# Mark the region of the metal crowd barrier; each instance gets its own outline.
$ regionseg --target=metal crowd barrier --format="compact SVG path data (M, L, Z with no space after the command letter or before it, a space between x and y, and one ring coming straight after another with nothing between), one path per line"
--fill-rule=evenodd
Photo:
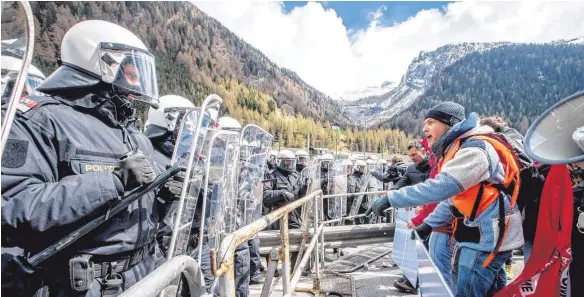
M214 276L219 278L221 290L220 291L221 296L235 296L234 270L235 248L250 239L264 229L278 220L280 220L280 234L281 238L280 251L279 255L282 263L282 272L281 276L284 296L288 296L294 293L293 289L299 280L303 267L298 267L290 278L290 252L288 230L288 213L304 205L309 201L313 201L312 213L316 223L313 226L313 233L322 235L322 228L317 228L318 216L318 209L322 202L322 191L318 190L308 195L278 209L239 229L233 233L228 235L222 242L219 251L219 255L227 255L222 260L218 269L212 269ZM319 236L314 236L310 246L314 251L316 273L318 278L320 275L320 268L318 250L314 249L317 243ZM311 249L307 249L300 262L306 264ZM272 285L267 281L264 285L264 289ZM212 257L212 266L216 260Z
M176 279L183 275L185 276L191 296L207 296L211 297L212 295L206 293L203 276L199 268L199 264L191 257L186 255L177 256L166 262L133 286L120 295L120 297L140 296L141 297L157 297L162 290L174 283Z
M332 223L352 218L362 217L363 215L341 218L325 221L322 210L324 199L344 196L366 194L380 194L384 191L329 195L323 196L321 189L310 194L276 210L266 215L228 235L222 241L218 251L211 250L211 262L213 275L219 278L221 296L235 297L235 249L272 224L279 220L280 224L279 238L272 231L272 240L279 240L279 246L273 242L269 255L268 271L266 281L262 290L261 297L267 297L271 293L273 277L278 263L281 260L282 268L281 278L282 280L283 296L291 296L297 291L319 293L319 282L325 262L324 257L325 248L377 243L377 241L386 242L392 238L395 227L394 223L345 226L326 226ZM206 296L204 289L202 276L196 262L190 256L177 256L161 266L121 295L121 297L158 296L166 287L171 286L182 273L187 280L191 297ZM312 289L302 288L297 288L302 272L313 254L312 269L316 277ZM303 207L301 229L289 231L288 226L288 214L299 207ZM290 254L291 249L290 241L292 235L296 242L301 241L300 245L295 246L294 251L299 251L298 259L291 275ZM329 240L337 239L336 244L325 245L325 230L332 231ZM217 255L225 255L217 268ZM306 206L311 201L312 211ZM267 239L260 237L260 242ZM309 239L308 247L304 248Z

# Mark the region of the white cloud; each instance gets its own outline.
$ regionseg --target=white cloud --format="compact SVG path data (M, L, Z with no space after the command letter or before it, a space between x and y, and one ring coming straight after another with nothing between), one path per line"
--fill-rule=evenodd
M287 13L284 12L282 2L260 2L230 1L226 2L194 2L198 7L264 53L278 65L294 70L308 83L337 99L344 91L380 84L387 80L398 81L405 72L410 62L421 50L430 51L448 43L509 41L518 42L544 42L584 35L584 3L570 2L458 2L449 4L443 12L437 9L422 10L404 22L389 26L381 26L379 21L386 9L382 7L369 15L370 26L356 31L348 31L334 10L323 7L320 3L310 2Z

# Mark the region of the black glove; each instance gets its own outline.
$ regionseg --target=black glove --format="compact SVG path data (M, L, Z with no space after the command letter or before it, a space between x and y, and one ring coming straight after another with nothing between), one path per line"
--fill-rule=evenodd
M181 171L167 181L162 188L159 193L159 197L165 201L179 200L182 190L184 183L185 171Z
M153 169L150 163L143 154L143 153L139 151L128 156L124 156L119 167L112 172L120 181L126 191L133 189L153 181L156 177Z
M283 197L286 202L291 202L295 200L295 195L289 191L285 190L278 190L278 196Z
M391 205L389 201L389 200L386 196L382 196L373 202L373 203L367 210L365 214L365 216L369 216L370 214L374 212L377 216L384 216L384 211L392 206Z
M433 230L431 226L427 225L426 223L422 223L422 224L415 228L411 233L411 238L413 241L416 237L415 236L415 232L417 232L420 238L423 239L424 239L431 234L432 230Z

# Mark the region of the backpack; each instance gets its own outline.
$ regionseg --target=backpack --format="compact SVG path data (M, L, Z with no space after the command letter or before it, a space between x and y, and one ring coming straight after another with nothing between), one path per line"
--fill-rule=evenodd
M526 205L533 204L539 204L539 202L545 181L545 177L550 168L550 165L543 165L537 166L529 156L525 152L523 144L524 137L513 128L506 128L503 132L496 133L509 143L518 158L520 168L520 172L519 176L521 181L521 185L517 199L517 203L521 211Z

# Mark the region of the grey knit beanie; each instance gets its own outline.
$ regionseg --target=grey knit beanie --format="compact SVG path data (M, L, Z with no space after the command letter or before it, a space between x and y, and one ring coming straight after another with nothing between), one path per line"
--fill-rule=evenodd
M442 102L431 108L425 118L432 118L437 120L447 125L452 126L459 122L463 121L466 118L465 113L465 108L461 105L457 103L451 102Z

